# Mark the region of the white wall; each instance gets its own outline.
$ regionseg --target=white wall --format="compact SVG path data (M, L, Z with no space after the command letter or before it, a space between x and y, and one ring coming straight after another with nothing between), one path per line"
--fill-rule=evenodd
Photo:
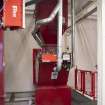
M9 92L13 91L11 92L17 91L15 92L28 91L32 91L33 89L33 78L32 69L33 71L32 64L32 49L35 48L39 48L38 44L36 43L31 34L32 31L34 27L34 21L33 16L27 15L26 18L26 29L19 30L13 31L8 31L10 30L5 31L5 41L4 39L5 48L4 52L5 58L4 56L5 62L5 91Z
M83 20L76 24L76 28L75 41L75 65L76 65L78 69L87 70L96 70L97 60L97 21L96 19L92 19L86 18L88 19Z
M75 65L76 65L78 69L83 70L94 71L96 70L97 60L97 20L91 19L88 18L88 19L83 20L76 24L76 28L75 41ZM75 80L75 75L74 71L75 67L71 69L69 73L68 85L72 87L73 88L74 88ZM91 83L87 84L90 85L90 84Z

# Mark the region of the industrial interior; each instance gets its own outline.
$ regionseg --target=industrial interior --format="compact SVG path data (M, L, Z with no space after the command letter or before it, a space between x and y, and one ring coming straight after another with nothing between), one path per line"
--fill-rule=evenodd
M99 14L103 14L104 10L102 5L102 1L105 3L104 0L53 0L0 0L0 105L105 105L105 104L99 104L101 95L97 96L102 93L98 91L100 87L101 92L101 84L99 87L98 78L98 72L100 68L100 73L102 73L99 65L98 64L99 49L101 45L97 43L100 42L98 34L103 33L97 27L101 28L102 22L100 19L105 19Z

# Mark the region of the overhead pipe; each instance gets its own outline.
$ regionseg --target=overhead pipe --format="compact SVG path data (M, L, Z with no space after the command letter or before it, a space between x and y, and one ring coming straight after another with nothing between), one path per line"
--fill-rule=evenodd
M63 21L62 23L63 19L63 14L62 16L63 9L62 11L63 7L62 0L59 0L57 5L51 14L48 18L36 21L36 25L38 25L45 24L50 22L54 19L58 12L58 28L57 35L58 33L57 38L57 58L58 56L57 60L57 64L56 71L60 72L59 71L61 70L62 64L62 30L63 26L62 28Z

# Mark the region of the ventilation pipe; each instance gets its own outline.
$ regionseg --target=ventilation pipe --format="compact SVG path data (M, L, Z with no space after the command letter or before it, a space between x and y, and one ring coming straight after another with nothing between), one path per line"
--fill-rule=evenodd
M62 29L63 27L62 26L63 22L62 24L63 17L62 13L63 11L62 0L59 0L59 8L60 6L58 13L58 30L57 43L57 58L58 56L57 65L57 71L60 71L62 66Z
M58 28L57 35L58 33L57 38L57 57L58 57L57 61L57 65L56 69L58 73L61 69L62 65L62 30L63 26L62 28L63 21L62 23L63 19L63 14L62 16L63 9L62 11L63 7L62 4L62 0L59 0L58 4L57 5L49 17L45 19L43 19L36 21L36 25L40 25L49 23L50 22L54 19L58 12Z

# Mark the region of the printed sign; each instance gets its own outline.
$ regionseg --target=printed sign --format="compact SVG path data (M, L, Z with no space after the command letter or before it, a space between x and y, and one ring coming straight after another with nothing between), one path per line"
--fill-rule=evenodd
M3 18L3 22L5 27L16 27L25 28L25 9L23 0L9 0L5 1L4 5Z

